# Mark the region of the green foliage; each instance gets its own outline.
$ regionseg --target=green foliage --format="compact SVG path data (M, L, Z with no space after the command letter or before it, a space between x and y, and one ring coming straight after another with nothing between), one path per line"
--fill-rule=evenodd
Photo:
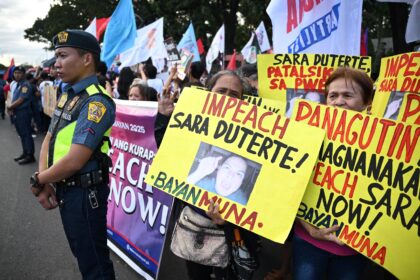
M164 32L166 37L172 37L178 42L191 21L193 22L197 38L201 38L206 46L210 45L213 36L221 25L225 22L226 38L226 52L231 54L234 48L241 49L250 37L250 32L257 27L261 20L265 21L268 30L271 25L269 19L265 12L270 0L257 1L247 0L160 0L132 0L136 16L137 29L163 17L165 20ZM31 28L26 29L24 37L32 41L45 42L50 42L53 36L64 29L73 28L85 29L93 18L110 17L117 4L118 0L57 0L51 7L45 19L38 18Z
M116 7L117 1L113 0L57 0L51 6L47 16L43 19L37 18L32 27L25 30L24 38L34 41L42 42L46 43L51 42L52 38L59 32L66 29L85 29L94 17L100 18L110 16L115 7Z

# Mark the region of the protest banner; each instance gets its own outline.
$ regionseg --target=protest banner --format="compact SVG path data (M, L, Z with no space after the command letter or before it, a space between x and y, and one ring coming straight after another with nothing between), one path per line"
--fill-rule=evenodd
M294 110L292 120L323 129L326 133L326 138L320 150L318 160L298 212L297 217L318 227L329 227L338 224L337 236L348 246L389 270L401 279L420 279L419 257L420 251L412 248L420 248L420 206L419 202L420 146L418 142L420 127L418 126L367 115L362 113L335 108L306 101L300 100Z
M362 17L362 0L354 0L350 1L340 0L317 1L311 0L304 1L300 0L272 0L266 10L271 20L272 24L273 35L272 40L274 53L322 53L335 54L356 55L360 55L360 40Z
M262 54L258 56L258 83L259 95L264 98L282 100L286 106L281 109L280 113L290 117L294 106L293 105L298 99L305 99L320 103L325 103L324 89L326 80L337 67L346 66L364 71L369 74L371 70L371 58L369 57L323 54Z
M290 232L296 213L325 134L322 130L297 123L277 114L232 97L191 88L185 88L173 113L158 153L150 169L146 179L147 183L197 207L207 210L211 199L220 205L219 209L223 219L277 242L283 243ZM312 135L309 142L306 135Z
M413 124L420 125L420 52L411 52L384 58L381 59L381 66L379 76L376 85L376 91L372 106L372 114L381 117Z
M44 113L50 117L52 117L53 114L56 107L57 99L57 87L51 86L47 84L46 86L45 84L43 99L43 109Z
M146 184L144 179L157 150L154 138L154 121L157 111L157 104L153 102L140 102L116 100L117 106L116 119L113 125L110 140L111 144L110 153L113 165L110 169L110 193L108 199L107 226L108 246L114 251L138 273L148 280L156 278L173 201L172 197Z

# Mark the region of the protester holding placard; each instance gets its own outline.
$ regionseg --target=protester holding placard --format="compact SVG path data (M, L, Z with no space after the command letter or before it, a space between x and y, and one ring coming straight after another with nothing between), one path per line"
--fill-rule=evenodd
M250 261L249 266L251 275L257 264L256 258L257 240L257 236L251 232L239 228L229 223L225 223L219 212L219 204L214 204L211 200L209 210L206 212L194 207L190 207L194 213L198 214L200 219L208 220L209 219L223 229L226 238L226 242L230 244L235 240L234 231L238 232L245 244L244 248L247 249L248 256ZM245 87L245 83L235 72L229 71L220 71L210 79L207 86L211 91L232 97L238 98L242 98L243 92ZM228 274L237 274L239 270L231 269L230 264L226 263L220 266L213 266L207 265L199 261L195 261L193 255L192 258L186 261L188 274L190 279L211 279L210 276L213 272L217 279L225 279ZM171 94L167 83L163 92L162 97L159 98L158 113L155 125L155 135L158 146L162 140L165 130L168 125L170 116L174 109L174 101L177 94ZM230 155L225 161L215 162L216 167L220 168L222 164L226 164L233 160L242 161L238 156ZM242 179L238 179L237 183L242 186ZM190 174L194 177L195 170ZM244 160L244 166L242 172L246 169ZM198 180L202 180L200 175ZM226 254L231 254L230 250ZM219 175L220 179L223 176ZM238 165L237 161L235 164Z
M293 244L293 273L294 279L321 279L326 273L328 279L359 279L367 260L363 255L359 254L351 248L346 246L334 233L339 229L338 225L327 228L317 228L302 220L297 220L295 227L295 234ZM325 84L326 101L328 105L354 111L362 112L371 104L373 95L373 82L367 74L361 71L345 67L336 69L327 80Z

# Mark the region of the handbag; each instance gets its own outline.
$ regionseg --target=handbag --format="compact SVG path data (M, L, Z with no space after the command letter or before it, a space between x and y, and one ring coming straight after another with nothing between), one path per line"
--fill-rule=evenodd
M224 268L228 265L230 258L230 252L226 240L224 230L220 228L209 219L204 217L187 206L185 206L182 211L174 229L170 246L172 252L179 257L183 259L204 265Z

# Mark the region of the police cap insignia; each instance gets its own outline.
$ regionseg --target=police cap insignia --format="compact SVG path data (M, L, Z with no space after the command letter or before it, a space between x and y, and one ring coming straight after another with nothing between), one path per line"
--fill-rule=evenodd
M85 31L81 30L67 30L59 33L53 38L53 42L55 49L63 47L67 47L83 49L96 54L100 54L101 49L97 40L95 36Z
M61 43L65 43L67 42L68 34L67 32L63 31L59 33L58 32L57 38L58 36L58 42Z
M89 103L88 114L88 120L93 121L97 123L99 123L104 115L106 111L106 107L100 102L91 102Z

